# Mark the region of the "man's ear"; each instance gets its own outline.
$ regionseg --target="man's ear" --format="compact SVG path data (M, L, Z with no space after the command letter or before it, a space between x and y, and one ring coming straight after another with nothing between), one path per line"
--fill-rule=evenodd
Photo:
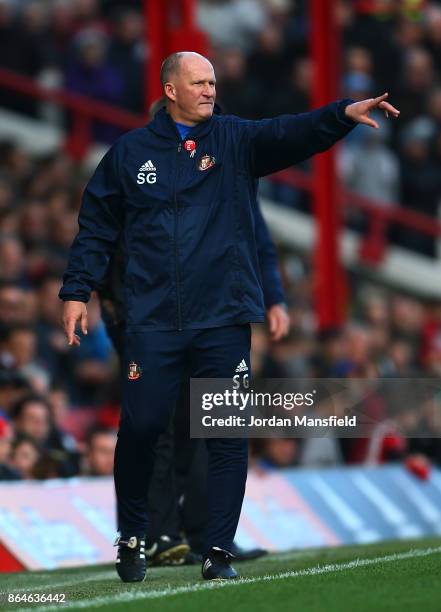
M176 101L176 91L175 86L171 83L170 82L165 84L164 88L164 92L167 98L172 101Z

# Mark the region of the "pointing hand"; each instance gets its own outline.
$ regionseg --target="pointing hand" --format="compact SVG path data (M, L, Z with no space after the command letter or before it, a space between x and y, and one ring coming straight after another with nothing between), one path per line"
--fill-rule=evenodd
M370 118L369 114L373 110L380 109L384 112L386 117L392 116L398 118L401 112L385 100L389 94L385 92L383 95L376 98L368 99L350 104L346 107L345 112L346 116L358 123L365 124L377 129L380 127L377 122Z

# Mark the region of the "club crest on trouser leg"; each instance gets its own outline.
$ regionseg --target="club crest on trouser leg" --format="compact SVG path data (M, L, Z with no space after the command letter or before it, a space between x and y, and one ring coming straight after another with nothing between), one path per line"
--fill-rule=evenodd
M204 171L214 166L216 161L214 156L208 155L209 154L204 154L199 160L198 164L198 168L200 171Z
M129 365L128 368L128 379L131 380L136 380L140 378L142 373L142 369L139 365L132 361Z

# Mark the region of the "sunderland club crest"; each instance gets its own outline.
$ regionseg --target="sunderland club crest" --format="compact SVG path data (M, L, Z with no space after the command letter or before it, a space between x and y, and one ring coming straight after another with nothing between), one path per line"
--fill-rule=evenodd
M142 373L142 369L139 365L132 361L129 365L128 370L128 379L131 380L136 380L140 378Z
M208 155L209 154L204 154L199 160L198 164L198 168L200 171L204 171L214 166L216 161L214 156Z

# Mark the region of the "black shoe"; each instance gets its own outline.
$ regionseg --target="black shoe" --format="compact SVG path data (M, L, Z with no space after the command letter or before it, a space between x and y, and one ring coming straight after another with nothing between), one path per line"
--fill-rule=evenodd
M150 566L170 566L183 565L190 548L183 540L177 539L173 539L166 535L162 535L158 540L154 542L150 548L146 550L147 559Z
M231 567L230 563L234 556L226 550L216 547L212 547L209 552L207 557L206 557L202 566L202 575L205 580L220 580L233 579L237 578L237 572Z
M185 558L184 565L196 565L202 563L203 559L202 555L193 551L190 549L188 553L186 554Z
M248 549L244 549L233 542L231 548L231 552L234 556L237 562L244 561L253 560L268 554L267 550L259 548Z
M140 582L145 579L147 567L145 552L145 540L135 536L133 536L128 539L117 538L114 545L118 547L116 563L116 569L119 576L123 582Z

